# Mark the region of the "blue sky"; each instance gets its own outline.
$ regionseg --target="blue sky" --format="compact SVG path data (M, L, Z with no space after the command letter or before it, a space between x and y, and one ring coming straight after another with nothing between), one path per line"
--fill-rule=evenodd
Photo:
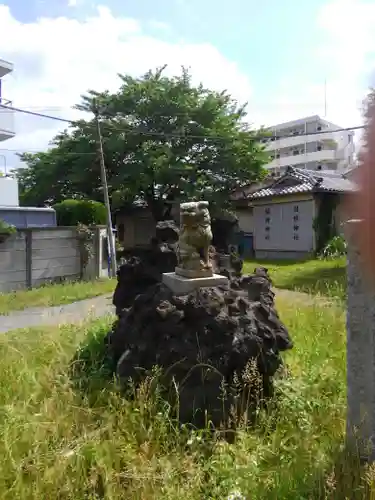
M136 0L130 1L48 0L0 0L0 58L11 60L15 65L14 75L4 80L3 92L18 106L71 118L76 116L70 108L89 87L100 90L117 87L116 72L138 74L167 62L171 73L178 71L181 64L189 66L196 81L220 89L225 88L241 101L248 101L249 120L257 124L270 124L311 114L324 114L324 80L327 79L327 118L344 126L357 125L361 122L359 104L369 83L375 60L375 0L269 0L262 2L251 0ZM59 123L16 115L17 137L0 145L9 149L9 162L15 162L13 152L44 148L60 127Z

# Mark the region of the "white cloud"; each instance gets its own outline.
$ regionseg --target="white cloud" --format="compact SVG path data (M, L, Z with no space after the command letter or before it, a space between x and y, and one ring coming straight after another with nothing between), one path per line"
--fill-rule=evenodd
M360 119L360 108L362 104L361 100L372 82L370 76L375 67L375 32L373 28L375 21L375 3L370 3L365 0L334 0L326 5L321 11L318 21L325 35L321 43L320 55L325 61L327 69L328 87L331 91L329 95L334 112L345 121L345 115L353 121L357 117L357 124Z
M323 7L317 20L321 34L317 43L316 52L310 63L317 68L315 81L307 82L302 70L297 69L290 76L280 75L280 81L275 82L273 96L254 95L249 77L233 62L225 58L213 45L188 43L182 40L171 43L147 35L138 21L128 18L114 17L108 7L98 7L96 14L82 21L71 18L41 18L32 23L22 23L13 18L8 7L0 4L0 56L15 63L14 75L3 80L3 96L14 100L14 105L59 116L75 118L78 114L70 108L88 88L116 90L118 84L117 73L141 74L150 69L167 63L170 75L179 72L182 64L190 67L195 81L220 90L226 88L241 102L249 101L250 118L257 124L269 124L311 114L324 114L324 78L327 77L327 118L345 126L356 125L361 122L359 103L369 81L371 71L374 67L375 33L372 28L375 22L375 4L359 0L332 0ZM56 122L22 116L18 114L16 118L17 134L16 138L1 144L0 148L23 150L40 150L64 126Z
M171 32L171 26L166 23L156 20L152 20L148 23L150 27L161 32L165 32L166 33Z
M257 106L257 121L264 123L279 123L300 117L318 114L324 117L326 96L326 119L345 127L362 125L362 102L370 86L375 84L375 32L373 28L375 24L375 3L364 0L333 0L327 2L321 9L316 20L319 33L312 57L306 52L306 66L315 76L308 80L304 73L304 68L297 68L290 76L280 75L282 80L275 84L276 96L262 108ZM356 143L360 144L361 131L355 131Z
M214 47L208 44L190 44L183 41L173 44L149 36L142 31L142 26L134 19L114 17L108 7L98 7L97 14L82 21L62 17L52 19L42 18L33 23L21 23L12 17L8 8L0 5L0 53L2 58L13 61L15 65L14 75L3 82L3 96L12 99L16 106L74 119L78 114L70 108L80 100L80 95L90 88L99 90L118 88L118 73L142 74L151 68L168 64L167 71L171 74L179 73L182 65L190 67L196 82L203 81L205 85L221 90L226 88L241 101L248 101L252 89L248 79L233 62L229 61ZM45 146L58 129L65 128L61 124L45 120L32 119L17 115L17 137L0 145L13 149L38 149Z

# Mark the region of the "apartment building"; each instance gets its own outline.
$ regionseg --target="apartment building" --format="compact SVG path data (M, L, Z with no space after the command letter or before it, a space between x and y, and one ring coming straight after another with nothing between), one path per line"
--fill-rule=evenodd
M1 153L1 142L11 138L15 136L14 117L14 112L8 106L12 106L12 102L6 98L4 91L6 88L6 75L10 74L13 70L13 64L0 59L0 206L9 206L16 207L19 205L18 188L17 179L3 174L7 174L6 156Z
M4 141L11 138L15 136L14 117L14 112L8 108L12 106L12 102L6 98L6 75L10 74L13 70L13 64L4 60L0 59L0 142Z
M266 143L266 149L271 155L271 161L266 167L274 176L282 175L289 166L296 168L312 171L327 170L345 172L353 165L354 145L353 139L354 131L341 131L341 127L321 118L317 115L308 117L283 123L268 128L271 136L263 141Z

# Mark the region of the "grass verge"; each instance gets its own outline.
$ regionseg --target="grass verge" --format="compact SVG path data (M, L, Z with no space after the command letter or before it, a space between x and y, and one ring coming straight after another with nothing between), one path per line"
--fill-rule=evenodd
M113 292L117 281L113 279L100 279L89 282L82 281L72 282L66 282L58 284L51 284L30 290L23 290L7 293L0 294L0 314L7 314L13 311L19 310L23 310L30 307L46 307L66 304L104 294Z
M114 382L109 379L100 354L103 339L113 319L109 317L82 325L15 331L0 338L0 434L0 499L25 500L46 498L73 499L159 499L174 500L227 499L229 494L239 490L247 500L363 499L375 480L375 475L370 469L362 470L357 462L348 460L340 450L343 441L345 410L345 355L344 314L341 308L322 308L283 303L279 299L278 308L295 342L295 347L285 355L289 377L278 383L279 398L277 407L256 430L241 429L234 445L219 440L209 443L198 434L177 427L170 421L166 410L141 388L133 401L124 400ZM78 383L71 375L72 360L82 342L88 347L80 353L87 369Z
M312 260L298 263L285 261L274 262L266 261L247 261L244 265L244 272L248 273L253 271L254 267L261 266L268 268L275 287L300 291L316 295L318 294L341 300L346 300L346 258L338 258L327 260Z

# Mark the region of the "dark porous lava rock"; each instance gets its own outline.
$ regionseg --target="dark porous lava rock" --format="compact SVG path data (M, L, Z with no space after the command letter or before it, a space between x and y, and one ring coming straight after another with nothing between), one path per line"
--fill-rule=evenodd
M179 235L179 229L174 220L164 220L162 221L158 221L156 225L156 239L158 242L175 243L178 241Z
M202 426L209 419L214 426L227 422L231 408L235 407L237 412L239 399L243 402L245 392L248 410L252 394L256 392L259 398L259 386L262 399L272 395L272 377L282 363L281 352L293 346L286 328L280 320L274 305L274 296L266 268L258 268L253 275L231 278L227 286L200 289L187 295L175 296L167 287L160 283L149 286L145 292L136 297L131 308L124 310L106 339L109 352L117 368L117 374L122 380L131 377L137 385L156 364L162 369L161 384L174 405L178 399L178 414L180 421ZM254 376L249 377L250 367ZM233 386L241 388L233 392ZM240 412L245 410L241 404Z
M175 249L173 244L165 243L158 243L153 241L146 255L139 257L130 257L120 266L117 272L117 283L113 297L113 304L116 309L116 314L120 315L123 309L131 307L137 295L146 291L150 286L161 282L163 273L168 272L173 272L177 264L177 259Z
M124 308L128 308L131 307L136 296L146 291L150 286L154 285L159 281L156 277L149 273L143 260L138 257L131 257L123 264L119 268L117 272L117 284L113 296L112 302L116 309L116 314L119 316Z
M131 249L124 253L124 262L119 268L117 274L117 283L113 298L113 305L115 306L117 315L121 314L124 308L131 307L136 296L146 291L148 287L162 281L162 274L168 272L173 272L177 264L176 246L179 234L179 230L174 221L167 220L165 221L159 221L156 225L156 236L151 239L150 243L147 247Z

